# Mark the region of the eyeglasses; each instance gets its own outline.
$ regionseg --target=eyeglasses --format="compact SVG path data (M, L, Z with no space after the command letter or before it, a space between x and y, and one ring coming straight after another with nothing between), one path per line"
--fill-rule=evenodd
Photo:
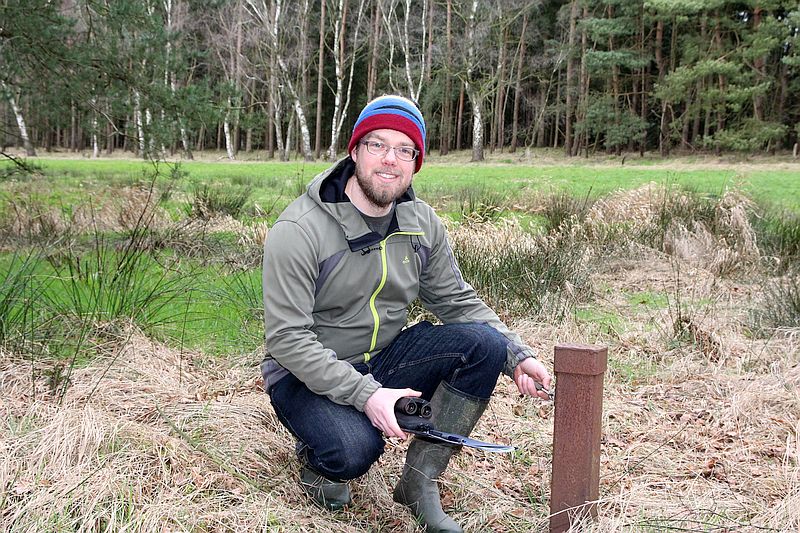
M384 156L388 154L390 150L394 150L395 156L400 160L408 162L416 160L420 150L406 146L401 146L397 147L388 145L382 142L376 141L362 141L359 143L366 146L368 152L377 156Z

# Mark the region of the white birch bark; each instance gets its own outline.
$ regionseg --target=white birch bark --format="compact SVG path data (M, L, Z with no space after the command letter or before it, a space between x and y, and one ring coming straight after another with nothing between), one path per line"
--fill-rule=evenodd
M175 75L172 70L171 63L172 41L168 40L166 44L166 52L164 79L165 86L168 86L174 99L176 93L177 85L175 79ZM177 119L181 141L184 153L188 159L193 159L185 126L185 121L183 115L178 112ZM167 32L171 35L174 29L173 12L173 0L163 0L163 6L165 11Z
M226 111L223 122L224 137L227 155L230 160L235 160L235 153L233 147L233 143L231 127L231 121L230 117L231 113L232 103L230 98L228 98Z
M344 51L346 47L341 34L342 26L346 21L341 19L344 8L343 0L339 0L334 18L335 22L334 29L334 50L336 78L336 91L334 99L334 112L331 124L331 142L328 152L329 159L333 161L336 157L336 149L341 131L350 103L354 68L359 40L359 34L363 17L365 0L360 0L358 10L355 28L353 33L347 89L344 91L344 68L345 56Z
M91 127L92 147L92 159L98 159L100 150L99 147L97 132L98 125L97 114L96 110L97 101L96 97L92 97L91 102L91 106L93 110L92 115Z
M396 0L390 0L387 5L379 1L379 7L383 23L386 29L386 33L389 43L388 76L388 82L393 93L402 92L397 90L394 80L393 72L394 68L395 42L395 33L394 28L398 25L395 14Z
M283 56L283 52L280 48L279 31L283 9L282 0L275 0L275 5L274 19L270 21L270 15L264 1L246 0L251 12L258 22L269 29L271 47L278 66L281 80L291 97L294 111L298 121L302 143L303 156L306 161L312 161L314 156L311 146L310 133L306 116L302 104L301 99L288 66ZM288 151L291 145L289 141L291 124L284 144L279 140L279 151L282 160L288 160ZM276 128L281 128L277 121L279 116L276 112ZM279 138L281 138L280 131L276 129Z
M482 95L480 89L472 80L472 76L476 61L475 22L478 0L473 0L467 27L468 64L465 84L466 90L472 106L473 124L472 157L472 161L480 161L484 160L483 143Z
M145 146L146 148L145 136L142 118L141 103L141 99L140 94L137 89L133 89L134 97L134 120L136 127L138 138L139 155L145 158Z
M411 0L404 0L405 6L405 12L404 29L402 42L405 64L406 81L408 89L408 94L413 101L418 102L426 69L426 57L425 53L427 34L427 24L429 4L428 0L423 0L423 7L421 19L422 37L422 41L420 46L419 63L419 72L416 84L413 79L411 65L412 56L411 45L411 41L409 35L409 24L411 16Z
M0 80L0 88L5 95L12 109L13 114L14 114L23 144L27 156L36 156L36 152L30 140L22 111L19 106L17 101L18 95L14 95L10 87L4 82Z
M144 114L145 116L145 124L148 130L152 133L152 114L150 108L145 108ZM155 145L153 135L151 134L147 144L148 150L147 156L152 156L155 150Z

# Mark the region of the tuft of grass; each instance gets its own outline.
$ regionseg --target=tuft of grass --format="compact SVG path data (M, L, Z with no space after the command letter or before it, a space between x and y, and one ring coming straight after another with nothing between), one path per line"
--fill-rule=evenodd
M472 223L482 223L491 222L499 220L507 209L505 199L501 193L490 191L485 188L479 188L475 189L461 189L456 196L456 200L459 206L459 211L460 219Z
M778 272L785 272L797 266L800 261L800 215L784 210L768 209L762 216L754 217L753 224L761 248L765 256L773 258L776 268Z
M784 277L767 281L763 288L763 299L760 307L755 309L751 313L751 319L754 326L758 329L787 328L795 328L800 327L800 273L795 272Z
M35 326L35 316L37 304L40 300L42 293L47 290L49 280L35 278L37 268L42 258L39 254L31 250L26 253L14 253L10 258L0 262L0 346L12 345L25 335L27 331Z
M252 187L238 187L214 186L207 184L200 184L193 187L193 197L191 201L186 207L187 214L193 217L208 220L220 215L227 215L236 218L240 216L253 191Z
M594 202L590 197L591 190L582 198L578 198L567 192L562 192L551 195L545 199L542 214L545 218L545 229L549 232L555 231L568 221L574 219L580 222L584 221Z
M562 227L560 232L545 236L535 236L525 233L513 222L505 221L500 225L485 224L463 224L453 232L454 253L465 279L473 284L490 306L507 314L517 316L535 316L563 319L573 307L581 294L586 294L589 286L589 260L591 248L582 238L576 226Z

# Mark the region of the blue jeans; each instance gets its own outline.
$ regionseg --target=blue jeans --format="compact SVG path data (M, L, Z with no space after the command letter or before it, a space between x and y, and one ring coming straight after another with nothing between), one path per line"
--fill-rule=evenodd
M422 397L429 400L440 383L444 381L465 396L482 400L489 400L505 363L507 354L507 339L487 324L465 324L433 325L428 322L421 322L401 332L393 342L367 363L359 363L353 366L363 374L371 373L382 386L389 388L410 388L422 392ZM383 452L385 444L381 432L373 426L366 415L351 406L337 404L312 392L293 375L289 374L273 385L269 391L272 404L280 421L298 440L298 453L309 466L329 479L338 480L354 479L364 474Z

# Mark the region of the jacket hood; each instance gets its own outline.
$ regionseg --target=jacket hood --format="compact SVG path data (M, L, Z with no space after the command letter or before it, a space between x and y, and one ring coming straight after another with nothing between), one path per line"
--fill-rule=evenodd
M309 185L306 194L323 210L338 222L352 251L367 249L383 240L385 236L371 231L358 210L352 203L345 191L346 184L355 171L355 163L349 155L313 179ZM416 200L413 188L409 188L396 202L394 216L388 230L388 234L398 231L421 232L421 225L414 207Z

